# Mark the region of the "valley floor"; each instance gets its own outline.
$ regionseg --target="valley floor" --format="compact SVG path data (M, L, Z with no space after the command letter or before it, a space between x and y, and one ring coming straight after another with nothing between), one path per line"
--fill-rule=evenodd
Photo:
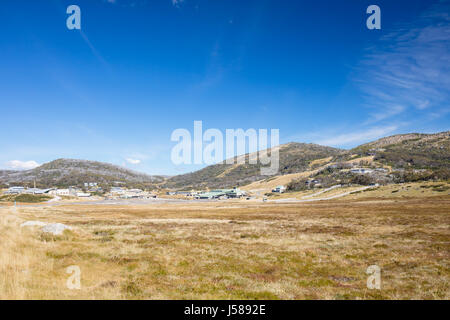
M353 199L300 203L283 203L240 201L176 203L159 203L140 205L101 205L65 204L49 206L27 206L0 208L0 298L7 299L450 299L449 285L450 275L449 261L450 247L450 198L448 194L420 196L412 194L405 199L390 191L391 197L355 195ZM20 227L21 222L30 220L64 223L74 228L60 236L45 235L37 228ZM367 269L370 265L377 265L381 270L381 289L367 289ZM71 275L65 272L70 265L80 267L81 289L69 289L66 284Z

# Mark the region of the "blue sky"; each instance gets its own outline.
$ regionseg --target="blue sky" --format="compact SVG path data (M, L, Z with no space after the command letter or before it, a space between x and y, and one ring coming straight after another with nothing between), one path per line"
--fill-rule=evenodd
M317 143L347 148L387 135L410 132L435 132L449 130L450 62L450 1L381 1L349 0L343 1L239 0L111 0L31 1L3 0L0 5L0 103L1 113L0 168L27 168L62 157L104 161L153 174L177 174L194 170L200 166L174 165L170 160L170 152L175 143L170 141L171 132L179 127L193 131L193 120L202 120L204 128L217 128L224 131L228 128L276 128L280 130L280 144L292 141ZM68 30L66 9L71 3L81 7L81 30ZM381 7L381 30L368 30L366 9L371 3Z

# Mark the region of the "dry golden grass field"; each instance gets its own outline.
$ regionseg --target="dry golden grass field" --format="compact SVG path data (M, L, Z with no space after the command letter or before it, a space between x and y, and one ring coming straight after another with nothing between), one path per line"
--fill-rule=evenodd
M448 193L439 195L399 197L396 191L391 197L366 195L345 199L303 203L272 203L237 201L180 204L170 203L139 205L78 205L73 203L51 206L27 206L0 208L0 298L5 299L449 299L450 201ZM30 220L64 223L74 228L60 236L45 235L37 228L21 228L20 223ZM381 270L381 289L368 289L366 269L371 265L378 265ZM65 272L68 266L79 266L81 273L81 289L67 289L66 282L71 275Z

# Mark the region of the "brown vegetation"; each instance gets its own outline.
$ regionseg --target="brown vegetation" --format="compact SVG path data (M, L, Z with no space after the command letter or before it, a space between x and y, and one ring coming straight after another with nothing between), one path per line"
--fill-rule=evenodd
M69 205L49 207L0 208L0 297L16 299L67 299L72 298L105 299L117 298L122 299L449 299L450 200L447 195L434 197L384 200L367 196L358 200L332 201L298 204L249 203L244 201L229 202L124 206ZM65 223L75 228L61 236L46 237L37 229L20 228L19 223L26 220L36 220ZM382 290L368 290L366 268L374 263L381 268ZM81 290L68 290L66 267L77 264L81 270Z

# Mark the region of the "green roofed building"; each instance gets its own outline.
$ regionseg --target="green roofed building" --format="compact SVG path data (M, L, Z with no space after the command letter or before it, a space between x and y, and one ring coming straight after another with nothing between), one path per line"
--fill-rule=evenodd
M198 200L199 199L217 199L221 197L234 198L239 198L246 195L245 191L243 191L237 188L232 188L234 189L216 189L208 192L204 192L197 195Z

